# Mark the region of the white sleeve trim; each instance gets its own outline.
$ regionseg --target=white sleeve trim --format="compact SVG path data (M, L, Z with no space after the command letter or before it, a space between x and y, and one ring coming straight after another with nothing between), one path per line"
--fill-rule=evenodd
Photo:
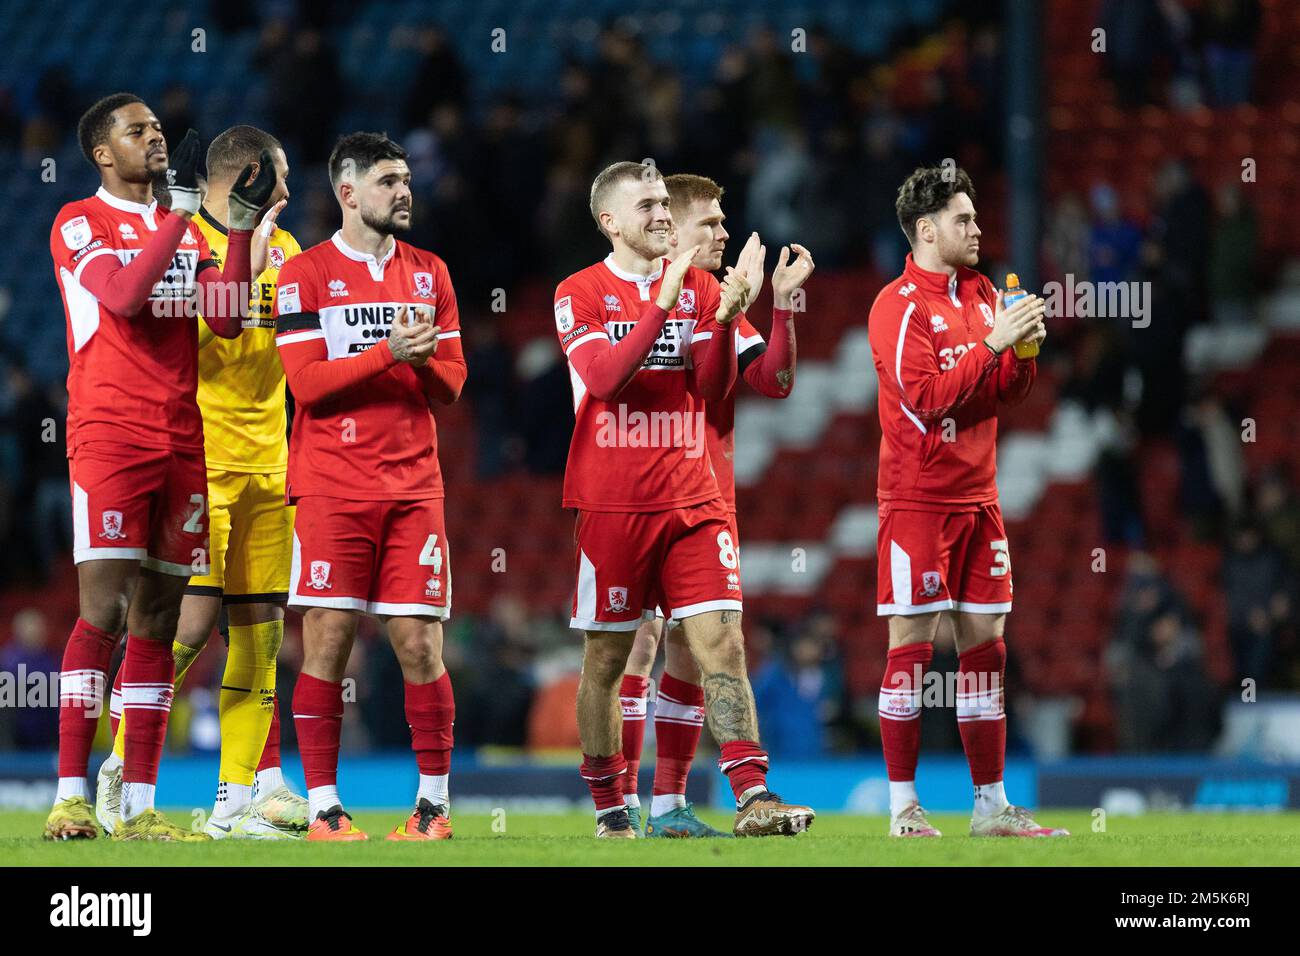
M277 336L276 341L277 347L289 344L293 344L299 342L325 338L323 330L312 330L311 329L287 333Z
M460 338L462 333L458 330L454 331L438 333L436 338L440 341L444 339L455 338Z
M711 340L713 334L711 330L706 332L699 332L692 335L692 344L703 341Z
M565 350L566 357L572 354L573 351L581 345L589 341L600 340L608 342L608 337L605 332L594 331L585 334L581 336L569 345Z
M73 272L74 279L80 283L80 278L87 264L98 257L105 255L112 255L116 256L116 251L109 248L101 248L91 253L78 263Z
M903 316L899 331L896 352L896 380L905 399L905 391L901 378L901 364L907 328L910 317L916 306L916 302L911 302L908 306Z

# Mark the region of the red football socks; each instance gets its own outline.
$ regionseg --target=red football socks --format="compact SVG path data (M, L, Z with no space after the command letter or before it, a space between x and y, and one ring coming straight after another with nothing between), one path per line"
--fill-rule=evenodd
M342 682L328 682L302 672L298 678L293 699L293 711L300 755L308 789L325 786L336 786L341 727L343 715Z
M84 777L87 773L89 756L103 703L107 672L118 638L78 618L68 641L62 659L59 688L59 777Z
M880 692L878 710L880 721L882 746L889 780L903 782L914 781L919 756L922 694L922 681L933 656L933 645L929 643L916 643L893 649L888 652L887 665Z
M754 741L732 741L721 745L719 763L719 767L727 776L735 797L739 801L744 793L756 787L766 788L766 775L769 765L767 753Z
M124 738L123 784L156 784L158 771L174 692L174 664L171 641L159 641L128 635L122 670L123 718L128 717Z
M959 677L956 702L959 731L971 771L973 784L978 787L1003 780L1006 740L1006 724L1004 706L1004 686L1006 651L1004 640L1000 638L975 647L960 655Z
M405 695L405 712L420 773L424 775L445 775L449 773L451 752L453 745L453 725L455 714L455 704L449 675L445 672L438 680L423 684L414 684L404 681Z
M623 778L626 774L626 761L622 753L602 757L592 756L584 753L580 772L589 787L598 816L607 811L624 807Z
M653 792L655 796L684 794L688 775L700 740L704 719L704 694L702 688L665 673L660 681L654 719L656 734L656 761Z
M649 678L628 674L622 678L619 694L622 711L622 752L627 768L622 784L625 796L637 797L638 777L646 727L647 701Z

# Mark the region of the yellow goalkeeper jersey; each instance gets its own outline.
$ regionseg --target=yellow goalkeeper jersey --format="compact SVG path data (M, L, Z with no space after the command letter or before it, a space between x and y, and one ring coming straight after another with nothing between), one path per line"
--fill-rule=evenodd
M207 469L251 473L285 473L287 466L285 375L276 349L274 310L280 267L302 249L292 235L278 227L270 237L267 268L256 278L248 315L239 338L225 339L215 336L199 318L199 370L197 399L202 413ZM211 217L205 208L195 218L219 265L223 268L227 247L227 228Z

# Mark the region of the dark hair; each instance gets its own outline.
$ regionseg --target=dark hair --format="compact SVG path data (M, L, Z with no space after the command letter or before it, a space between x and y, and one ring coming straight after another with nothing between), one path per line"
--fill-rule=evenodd
M918 219L927 217L943 209L956 194L965 192L973 203L976 197L970 177L962 168L949 164L938 166L918 167L900 187L895 204L898 220L909 242L915 245L916 237L916 223Z
M329 169L331 183L336 189L347 166L351 162L356 175L362 174L379 162L387 160L404 160L408 157L405 150L389 138L386 133L356 132L341 137L337 142L330 156Z
M238 125L224 131L213 140L208 148L206 160L207 174L210 179L223 179L236 177L248 164L258 161L262 150L274 150L282 148L280 142L272 135L258 128L247 125Z
M102 98L89 107L79 120L77 130L78 140L84 155L91 164L97 166L93 157L93 151L96 146L104 142L113 124L112 114L119 108L134 103L143 103L142 99L134 94L119 92Z
M589 201L589 208L600 232L606 236L604 228L600 223L600 213L612 189L621 182L634 179L650 182L664 178L655 165L629 161L621 161L609 165L598 174L592 184Z

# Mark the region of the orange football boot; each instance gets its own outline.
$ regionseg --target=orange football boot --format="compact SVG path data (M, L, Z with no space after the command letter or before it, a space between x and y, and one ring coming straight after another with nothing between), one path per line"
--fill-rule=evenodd
M319 812L316 818L309 826L306 837L307 841L363 841L368 839L368 835L352 824L352 817L343 810L341 806L336 805L325 811Z
M391 841L420 840L444 840L453 838L452 828L447 815L447 806L436 805L421 797L414 812L386 838Z

